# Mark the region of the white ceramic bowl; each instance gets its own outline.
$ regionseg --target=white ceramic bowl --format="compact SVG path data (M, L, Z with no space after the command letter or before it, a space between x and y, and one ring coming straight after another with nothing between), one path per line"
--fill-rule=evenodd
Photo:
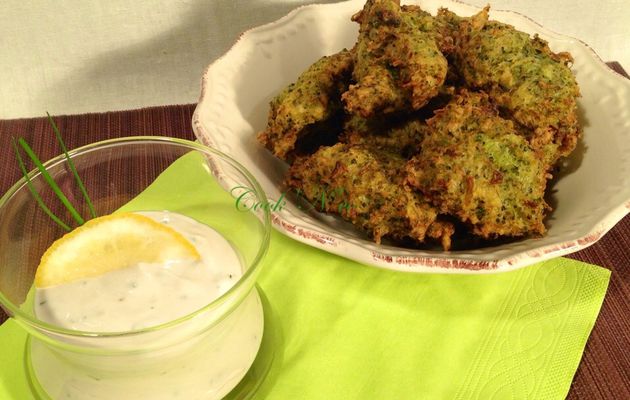
M531 238L492 247L466 251L413 250L385 245L377 245L336 217L306 214L292 204L273 214L273 225L281 232L297 240L333 253L367 264L390 269L418 272L450 272L473 273L511 270L540 261L574 252L595 242L630 211L630 81L610 70L588 46L578 40L549 31L524 16L508 11L491 11L491 18L514 25L518 29L532 34L537 33L557 52L569 51L575 59L573 67L582 93L579 103L580 118L584 129L583 139L551 189L556 208L546 222L549 231L543 238ZM286 85L295 80L300 73L319 58L353 46L357 37L358 25L350 21L351 15L363 7L364 0L353 0L341 3L300 7L278 21L245 32L226 54L208 67L203 77L201 97L193 117L193 128L197 137L202 143L229 154L246 167L260 183L272 202L280 198L287 165L277 159L255 140L256 133L265 128L269 101ZM448 0L407 1L435 14L439 7L446 7L460 15L471 15L480 10L475 7ZM238 186L239 182L224 175L224 187Z

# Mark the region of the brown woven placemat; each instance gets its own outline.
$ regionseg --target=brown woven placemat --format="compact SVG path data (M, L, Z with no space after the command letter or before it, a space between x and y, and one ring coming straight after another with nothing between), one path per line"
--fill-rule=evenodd
M630 256L627 250L630 246L630 217L626 217L594 245L568 257L609 268L612 272L611 282L599 317L589 340L581 363L576 374L568 399L630 399L630 323L626 318L630 305ZM155 135L194 139L190 122L195 105L177 105L128 111L55 117L68 148L74 148L97 141L124 136ZM23 136L43 159L49 159L61 152L54 138L53 132L45 118L0 120L0 192L4 193L20 176L11 147L11 136ZM6 319L6 314L0 310L0 323ZM614 69L621 68L617 65L610 65Z

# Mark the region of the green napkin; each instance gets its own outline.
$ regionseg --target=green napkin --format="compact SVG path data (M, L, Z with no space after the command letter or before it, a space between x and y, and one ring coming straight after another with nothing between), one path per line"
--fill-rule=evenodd
M467 399L563 399L566 395L604 297L610 275L609 270L572 260L560 258L507 273L484 275L453 275L401 273L369 267L302 244L274 232L259 284L261 293L268 301L266 313L270 318L265 341L273 346L274 358L267 376L254 396L258 399ZM22 364L25 335L14 322L9 321L0 327L0 399L30 399ZM173 183L195 187L203 173L190 155L179 160L160 176L131 206L169 204L180 199L170 189ZM234 202L232 198L218 187L207 195L215 201Z

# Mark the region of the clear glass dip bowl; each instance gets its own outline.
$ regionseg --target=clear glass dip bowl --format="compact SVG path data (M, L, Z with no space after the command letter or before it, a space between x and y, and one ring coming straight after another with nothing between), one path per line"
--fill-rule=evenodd
M164 137L130 137L99 142L73 150L69 154L99 216L110 214L118 210L164 213L164 219L176 212L212 228L227 240L240 259L241 276L229 290L205 306L189 314L156 326L124 332L92 332L72 330L43 321L34 312L34 276L43 252L66 232L44 213L30 192L23 178L0 199L0 305L29 335L25 357L27 371L34 395L39 398L64 399L219 399L229 393L241 380L252 364L259 349L263 332L263 309L255 284L270 239L270 214L268 208L260 206L267 198L251 174L227 155L194 142ZM61 189L82 215L88 217L89 211L65 157L60 155L44 164ZM32 183L50 209L68 224L72 219L37 170L30 173ZM157 293L159 297L173 293Z

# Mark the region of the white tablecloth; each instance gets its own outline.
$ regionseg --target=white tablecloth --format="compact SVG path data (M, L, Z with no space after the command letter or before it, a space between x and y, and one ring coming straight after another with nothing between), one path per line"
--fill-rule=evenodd
M103 1L89 0L3 0L0 6L0 118L11 118L39 116L48 111L52 114L62 114L109 111L169 104L195 102L198 98L200 77L205 67L228 49L241 32L251 27L275 20L299 5L314 2L302 0L171 0L166 2L114 0ZM604 60L616 60L630 70L630 0L529 0L497 0L490 3L494 9L510 9L526 15L553 31L578 38L589 44ZM484 6L487 0L466 0L473 5Z

